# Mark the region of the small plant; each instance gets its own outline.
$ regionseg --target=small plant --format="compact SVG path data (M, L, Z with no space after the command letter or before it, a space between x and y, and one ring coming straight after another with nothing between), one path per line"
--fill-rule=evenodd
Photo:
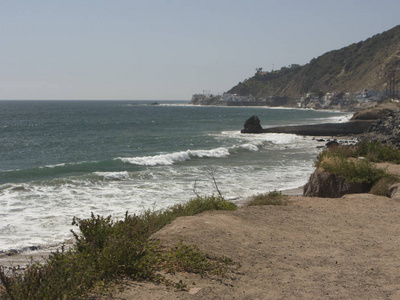
M282 192L274 190L275 191L270 192L267 194L260 194L255 196L248 204L248 206L265 205L287 205L289 202L289 198L287 195L283 195Z
M215 258L201 252L197 246L190 246L180 243L162 257L163 269L167 272L175 274L177 272L188 272L200 274L202 277L208 275L215 275L222 276L226 273L228 266L233 264L232 260L225 257Z

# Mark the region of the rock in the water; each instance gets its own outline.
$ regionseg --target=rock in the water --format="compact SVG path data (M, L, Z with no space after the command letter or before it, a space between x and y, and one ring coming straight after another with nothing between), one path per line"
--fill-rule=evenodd
M261 125L260 126L260 121L258 117L259 116L254 115L247 120L246 120L244 124L244 128L241 131L241 133L262 133L263 131L263 129Z
M307 183L304 187L303 191L303 195L307 197L339 198L346 194L357 193L365 193L369 191L371 187L371 185L364 183L350 183L346 182L343 178L337 175L317 169L310 177L309 181Z
M336 139L335 140L327 142L325 146L328 148L333 147L337 147L339 144Z
M11 256L16 255L19 253L18 251L14 249L11 249L5 252L5 253L7 256Z

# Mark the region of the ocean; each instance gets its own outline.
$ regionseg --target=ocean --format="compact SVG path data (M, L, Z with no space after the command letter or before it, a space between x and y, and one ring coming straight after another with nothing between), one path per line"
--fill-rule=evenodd
M212 178L213 176L224 197L234 202L254 194L294 188L304 185L314 168L314 162L322 144L313 138L286 134L271 134L249 135L239 133L246 119L256 114L264 127L346 121L349 113L258 107L223 107L186 105L188 101L160 101L160 105L150 105L151 101L0 101L0 253L11 249L25 250L32 246L44 248L71 239L72 217L89 218L92 212L96 215L111 216L115 219L122 219L126 211L130 213L140 213L147 209L163 209L174 204L186 202L197 193L201 195L217 194Z

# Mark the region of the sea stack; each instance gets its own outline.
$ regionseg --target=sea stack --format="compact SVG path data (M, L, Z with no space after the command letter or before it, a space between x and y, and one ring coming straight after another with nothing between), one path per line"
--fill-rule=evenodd
M260 121L258 117L259 116L254 115L253 116L246 120L244 124L244 128L241 131L241 133L262 133L263 131L263 129L261 125L260 126Z

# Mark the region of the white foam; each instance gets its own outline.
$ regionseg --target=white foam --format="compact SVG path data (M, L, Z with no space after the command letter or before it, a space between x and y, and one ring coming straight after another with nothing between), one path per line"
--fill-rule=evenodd
M78 230L71 225L72 217L89 218L91 213L106 216L110 215L115 219L122 219L126 211L132 213L139 213L145 209L162 209L175 204L185 202L195 196L193 192L196 183L195 191L201 195L209 195L216 192L213 181L201 161L177 164L175 163L204 157L211 158L211 165L215 168L213 172L219 188L226 199L235 199L269 191L295 188L305 183L312 171L316 151L314 146L319 142L293 135L275 134L247 135L227 131L218 135L223 141L224 147L207 150L190 150L144 157L120 158L126 162L148 166L161 166L134 172L94 172L100 179L93 176L77 176L53 180L46 183L27 183L4 186L0 193L0 205L2 209L0 217L0 250L60 242L71 237L70 229ZM247 154L234 149L243 149L251 152L251 160L247 161ZM228 159L212 159L226 156ZM15 217L17 210L18 218Z
M296 140L299 140L300 138L299 136L292 134L287 134L271 133L267 133L264 138L265 138L266 141L269 141L275 144L287 144L292 143Z
M62 167L66 165L66 163L58 163L60 164L48 165L47 165L43 167L38 167L41 169L47 168L51 168Z
M241 141L245 141L254 145L259 146L266 142L270 142L276 144L290 144L296 141L303 139L303 137L293 134L273 133L251 134L242 134L236 131L224 131L220 133L222 137L227 137L231 139L235 139Z
M2 215L0 219L0 230L2 234L0 241L0 249L21 248L26 246L51 244L62 241L71 237L70 229L78 230L71 225L72 217L89 218L91 212L105 216L111 215L115 219L121 219L126 211L137 213L149 208L156 209L162 209L174 204L186 202L194 196L193 189L196 181L196 191L202 195L209 195L216 192L213 182L209 174L201 164L182 164L179 165L148 169L135 174L127 172L96 172L96 175L117 180L94 181L83 177L62 181L57 184L45 185L37 185L33 183L26 183L24 190L14 190L8 187L0 197L0 205L2 209ZM227 199L232 199L269 191L297 187L304 184L312 170L312 161L279 161L265 157L266 163L242 165L220 164L215 165L214 175L219 188ZM219 151L211 150L200 151L195 154L199 156L210 155L228 155L227 149L223 148ZM243 146L255 151L257 146L250 144ZM19 210L17 219L13 210Z
M136 157L128 158L118 157L118 159L124 162L137 165L148 166L153 166L162 165L160 166L172 165L175 163L189 160L193 157L203 158L204 157L212 158L217 158L229 156L229 149L222 147L218 148L209 150L190 150L152 156Z
M248 143L249 144L244 144L240 146L241 148L251 151L258 151L259 149L257 145Z
M317 119L315 120L319 122L317 123L342 123L347 122L352 118L353 114L345 114L347 115L334 116L322 119Z
M98 176L106 179L113 180L125 180L130 178L129 174L127 171L124 171L120 172L96 172L92 173Z

